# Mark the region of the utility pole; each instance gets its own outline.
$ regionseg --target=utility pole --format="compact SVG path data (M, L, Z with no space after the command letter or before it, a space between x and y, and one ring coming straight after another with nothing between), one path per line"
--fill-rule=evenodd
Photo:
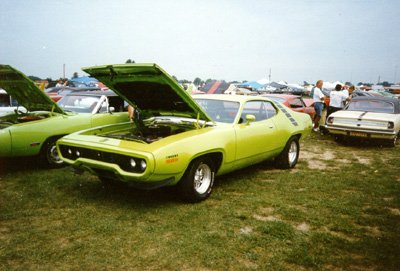
M65 68L66 64L63 64L63 80L65 80Z
M271 69L270 67L269 74L269 83L271 83ZM397 67L397 66L396 65L396 67Z

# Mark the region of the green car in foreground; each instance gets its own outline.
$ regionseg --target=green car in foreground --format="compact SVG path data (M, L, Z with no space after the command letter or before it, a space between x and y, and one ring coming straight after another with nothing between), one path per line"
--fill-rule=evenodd
M6 159L14 157L39 155L43 162L47 165L54 167L61 166L63 162L58 155L56 145L56 141L63 136L70 133L102 125L111 124L129 121L128 113L123 110L124 101L117 95L111 91L105 92L101 92L97 91L81 93L74 93L74 96L66 96L57 103L52 100L49 96L40 89L28 78L23 74L10 66L6 65L0 65L0 86L20 104L24 109L17 108L14 112L0 116L0 159Z
M291 168L296 165L299 155L299 141L309 134L312 128L311 118L307 114L294 112L281 104L259 96L211 95L196 95L192 97L181 88L176 81L155 64L124 64L86 68L82 69L102 82L136 108L142 117L131 123L105 126L78 132L64 137L56 143L62 159L72 165L73 172L82 173L85 169L96 175L107 185L117 182L124 182L132 186L147 189L176 185L183 199L190 202L198 202L206 199L211 193L215 177L274 157L281 168Z

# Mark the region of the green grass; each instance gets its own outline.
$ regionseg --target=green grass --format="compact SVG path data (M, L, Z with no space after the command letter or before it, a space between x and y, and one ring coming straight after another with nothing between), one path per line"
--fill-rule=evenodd
M357 144L353 146L338 145L331 137L312 134L303 142L299 164L293 170L277 170L271 161L237 171L217 178L214 191L209 199L198 204L187 204L180 201L173 188L167 188L151 191L143 191L126 188L105 189L97 178L86 173L80 176L72 174L67 168L49 170L41 169L35 159L17 159L0 164L0 270L287 270L400 270L400 148L382 148L378 145Z

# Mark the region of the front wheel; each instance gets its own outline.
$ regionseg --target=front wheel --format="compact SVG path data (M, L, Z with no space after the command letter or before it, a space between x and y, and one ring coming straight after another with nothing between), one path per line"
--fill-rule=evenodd
M291 138L290 138L281 154L276 158L277 166L280 168L287 169L292 168L296 165L298 161L300 148L299 146L299 142L297 138L298 137L293 137Z
M190 164L184 175L178 184L178 188L182 198L187 202L196 203L204 200L208 198L211 194L214 182L215 172L214 166L211 159L204 157L200 157L190 163Z
M45 142L45 143L42 148L41 153L41 160L44 165L52 168L56 168L64 166L64 162L63 161L60 157L58 153L56 145L56 140L57 142L58 138L54 138Z

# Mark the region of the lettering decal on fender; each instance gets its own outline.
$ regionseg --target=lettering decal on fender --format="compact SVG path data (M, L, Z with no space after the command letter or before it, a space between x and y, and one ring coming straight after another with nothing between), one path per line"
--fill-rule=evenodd
M179 160L178 154L174 154L174 155L167 156L166 159L166 164L169 164L178 162Z

